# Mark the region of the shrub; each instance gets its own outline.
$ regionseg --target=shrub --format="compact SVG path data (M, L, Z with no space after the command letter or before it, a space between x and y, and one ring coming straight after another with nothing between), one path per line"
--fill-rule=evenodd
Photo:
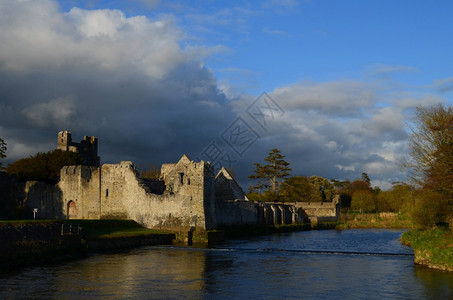
M425 190L420 192L410 213L411 218L413 223L418 227L423 228L430 228L440 223L444 223L448 222L452 212L447 200L440 195L434 192Z
M376 208L375 201L375 197L374 193L368 190L358 190L353 193L351 203L351 207L353 210L357 210L361 212L374 212Z

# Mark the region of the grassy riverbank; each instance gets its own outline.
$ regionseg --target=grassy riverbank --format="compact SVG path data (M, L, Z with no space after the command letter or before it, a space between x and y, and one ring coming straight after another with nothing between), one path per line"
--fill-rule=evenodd
M357 213L348 213L346 214L342 214L337 222L336 229L343 229L366 228L412 228L413 225L408 216L404 214L388 213L363 214Z
M113 238L140 236L154 234L168 234L168 231L151 229L146 228L131 220L68 220L63 223L68 223L79 226L82 228L84 236L88 239Z
M410 229L415 227L414 226L407 215L400 215L386 213L382 214L350 214L342 215L336 227L338 229L367 228L409 228L409 230L402 235L401 240L402 244L412 247L414 251L414 263L437 269L448 271L453 271L453 233L448 226L441 226L431 229L421 230L423 229Z
M339 220L334 222L321 222L309 224L290 224L286 225L264 226L242 225L244 226L231 226L220 228L225 231L226 238L233 238L249 236L263 235L277 233L312 230L335 229L339 229L376 228L411 228L412 224L408 218L404 215L389 213L366 214L352 213L342 214Z
M453 232L446 226L441 226L431 229L423 230L419 229L415 229L408 231L403 234L401 239L402 243L413 248L415 256L414 261L415 263L437 269L449 271L453 271Z
M45 264L84 256L90 251L99 251L144 245L165 244L171 243L175 235L165 231L147 229L130 220L67 220L27 221L0 221L0 235L2 239L2 246L0 250L0 273L23 266L34 264ZM69 232L68 227L72 228Z

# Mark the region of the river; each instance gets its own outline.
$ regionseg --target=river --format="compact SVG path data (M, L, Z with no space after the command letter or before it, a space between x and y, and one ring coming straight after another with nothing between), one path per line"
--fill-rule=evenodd
M356 230L319 230L255 237L247 239L231 240L214 248L207 249L192 247L143 247L120 252L92 255L84 259L48 266L29 267L0 277L0 299L88 299L92 298L115 299L311 299L453 299L453 274L415 266L413 262L412 249L401 245L398 240L402 230L360 229Z

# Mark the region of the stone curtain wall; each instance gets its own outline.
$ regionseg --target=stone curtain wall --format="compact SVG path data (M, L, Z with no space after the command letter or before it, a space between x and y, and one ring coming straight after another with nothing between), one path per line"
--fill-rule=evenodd
M214 199L214 176L211 165L205 162L194 163L184 155L177 164L167 164L163 173L166 188L162 194L151 193L140 179L132 162L125 161L118 164L105 164L100 168L84 166L76 166L64 167L61 171L61 180L58 185L63 193L63 211L65 217L88 219L109 218L132 219L149 228L159 228L173 230L188 230L192 227L203 230L214 229L216 225Z
M303 217L298 215L295 205L268 203L259 203L248 200L241 187L234 178L225 168L221 168L215 179L215 196L217 224L222 226L241 225L249 224L252 225L275 225L301 223L308 220Z
M35 215L36 219L47 219L62 218L63 216L61 209L62 203L62 195L61 191L58 187L53 185L35 181L22 182L18 182L14 176L10 176L5 172L0 172L0 219L33 219L34 215L33 210L38 209Z
M296 202L295 205L296 209L300 209L304 211L308 216L312 222L322 222L337 221L339 217L340 211L340 207L339 196L337 195L332 202Z
M36 181L27 181L24 185L24 191L25 195L24 202L24 217L31 219L33 219L34 212L32 211L37 210L35 215L36 219L60 219L64 216L61 210L62 202L62 192L57 186Z

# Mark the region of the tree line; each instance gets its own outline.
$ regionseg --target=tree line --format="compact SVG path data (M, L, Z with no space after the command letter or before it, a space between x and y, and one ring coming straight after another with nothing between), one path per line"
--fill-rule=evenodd
M60 178L60 171L63 166L73 165L77 165L81 164L83 160L79 153L67 151L64 151L56 149L48 152L43 153L39 152L36 154L27 158L20 159L13 163L8 165L5 169L7 173L16 177L20 181L42 181L51 184L55 184L59 182Z
M266 164L255 163L255 173L247 178L256 180L256 184L249 187L249 191L247 195L250 200L265 202L331 202L337 194L340 198L343 211L353 211L365 213L388 212L400 213L406 211L410 206L412 199L413 187L405 183L395 182L389 191L383 191L378 187L372 187L370 178L367 173L362 173L361 177L352 181L348 180L343 181L332 179L327 179L316 175L310 176L290 176L291 169L278 148L273 148L264 160Z
M391 212L406 215L411 219L415 226L427 228L440 223L453 223L453 106L444 104L440 104L430 107L418 107L412 129L412 133L409 140L410 154L404 164L410 175L407 182L393 182L391 190L383 191L376 187L371 187L369 176L364 172L360 178L351 181L347 180L343 181L328 179L317 176L290 176L291 169L278 148L272 149L264 160L265 164L255 163L255 172L248 178L255 180L256 184L249 187L248 198L255 201L272 202L294 202L298 201L311 202L331 201L335 195L339 195L343 211L352 211L364 213Z

